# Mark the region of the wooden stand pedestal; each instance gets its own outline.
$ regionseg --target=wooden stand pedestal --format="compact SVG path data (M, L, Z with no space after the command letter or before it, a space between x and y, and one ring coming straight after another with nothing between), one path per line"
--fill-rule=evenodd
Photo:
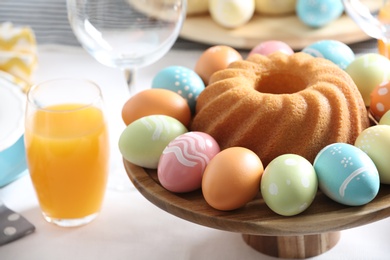
M264 254L275 257L294 259L303 259L320 255L334 247L338 242L340 238L340 232L331 232L329 233L311 235L291 236L270 236L248 235L244 234L242 235L245 242L254 249Z

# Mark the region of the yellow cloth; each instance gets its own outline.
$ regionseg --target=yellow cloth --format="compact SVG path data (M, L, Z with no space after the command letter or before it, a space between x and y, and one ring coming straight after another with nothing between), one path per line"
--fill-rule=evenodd
M30 82L33 73L37 66L37 49L35 36L33 30L28 27L14 27L12 23L7 22L0 25L0 70L7 72L15 76L15 80L20 82L24 81L28 83ZM26 91L28 87L26 83L23 90Z

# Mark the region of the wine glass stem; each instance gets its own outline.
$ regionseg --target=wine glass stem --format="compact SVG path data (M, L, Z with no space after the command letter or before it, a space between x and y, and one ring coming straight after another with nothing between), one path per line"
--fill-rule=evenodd
M134 83L135 79L134 80L135 76L135 69L124 69L124 72L128 88L128 89L131 95L132 94L133 94Z

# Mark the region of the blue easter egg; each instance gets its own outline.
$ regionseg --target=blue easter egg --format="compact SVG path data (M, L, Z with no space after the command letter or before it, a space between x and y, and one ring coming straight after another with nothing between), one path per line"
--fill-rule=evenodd
M299 19L308 26L316 28L324 26L341 16L344 10L344 7L341 0L298 0L296 6L296 12Z
M351 62L355 59L355 55L351 48L345 44L339 41L333 40L321 40L310 45L304 48L302 51L315 57L319 57L327 59L331 61L341 68L341 69L345 70Z
M317 175L320 190L331 199L342 204L352 206L357 206L366 204L375 198L378 193L380 185L379 173L373 162L368 155L358 148L352 145L343 143L334 143L323 148L316 157L313 165Z
M205 86L202 80L199 75L192 70L185 67L179 66L170 66L158 72L154 78L152 82L152 88L160 88L167 89L173 91L177 93L187 100L187 101L192 113L195 113L196 101L200 93L204 90Z

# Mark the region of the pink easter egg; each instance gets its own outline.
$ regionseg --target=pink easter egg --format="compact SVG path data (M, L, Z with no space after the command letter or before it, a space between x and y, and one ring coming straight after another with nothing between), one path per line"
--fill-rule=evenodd
M161 155L158 166L157 173L160 184L169 191L180 193L193 191L199 189L201 185L204 170L209 162L216 154L220 152L220 147L213 137L205 133L199 132L189 132L179 136L169 143Z
M290 55L294 53L293 49L287 44L281 41L278 41L275 40L271 41L266 41L261 43L256 46L250 51L249 56L255 53L264 55L266 56L277 51L283 52L284 53Z

